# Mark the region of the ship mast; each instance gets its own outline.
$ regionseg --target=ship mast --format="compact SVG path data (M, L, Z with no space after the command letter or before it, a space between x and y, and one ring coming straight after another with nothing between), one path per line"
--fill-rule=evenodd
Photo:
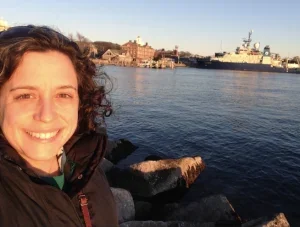
M252 40L251 38L253 31L252 29L248 34L248 39L244 38L243 40L244 44L244 47L249 48Z
M221 47L220 45L221 49L221 54L223 52L222 45L222 39L221 41Z

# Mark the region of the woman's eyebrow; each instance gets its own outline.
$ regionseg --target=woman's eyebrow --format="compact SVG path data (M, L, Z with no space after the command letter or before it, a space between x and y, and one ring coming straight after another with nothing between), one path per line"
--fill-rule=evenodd
M73 87L75 86L69 85L64 85L57 88L60 89L75 89L73 90L77 91L77 88Z
M10 92L20 89L35 90L39 89L38 88L34 86L25 85L23 86L18 86L10 89Z

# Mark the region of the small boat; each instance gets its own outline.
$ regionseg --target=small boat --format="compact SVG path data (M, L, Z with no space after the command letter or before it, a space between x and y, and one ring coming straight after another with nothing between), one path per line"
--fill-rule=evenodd
M148 60L143 60L139 63L138 64L137 66L139 67L146 68L150 68L151 62Z

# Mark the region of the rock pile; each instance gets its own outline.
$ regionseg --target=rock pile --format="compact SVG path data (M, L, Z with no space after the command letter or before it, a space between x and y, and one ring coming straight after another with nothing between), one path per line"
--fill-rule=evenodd
M154 155L147 157L145 161L121 168L117 164L118 162L134 152L138 148L127 140L121 140L117 141L110 141L107 151L106 157L101 164L101 168L106 174L116 201L118 210L120 227L207 227L224 226L233 227L237 226L244 227L257 227L261 226L272 227L290 227L288 221L282 213L269 217L263 217L246 222L241 219L228 200L225 195L213 195L200 199L202 200L185 204L180 200L189 188L205 168L205 164L201 157L186 157L175 159L162 159Z

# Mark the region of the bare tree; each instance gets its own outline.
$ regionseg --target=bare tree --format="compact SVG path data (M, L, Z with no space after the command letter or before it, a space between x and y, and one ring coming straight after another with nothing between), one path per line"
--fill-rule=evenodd
M86 53L87 55L91 57L95 57L97 55L98 49L91 41L79 32L77 32L76 35L74 35L71 33L68 34L68 38L73 41L76 42L82 52Z
M86 52L90 52L90 44L91 44L90 40L80 33L78 31L76 34L76 41L75 41L81 50L81 51ZM73 33L71 36L73 39L74 41ZM69 36L70 38L70 35Z
M85 37L85 36L78 32L77 31L76 37L77 35L77 40L78 42L87 43L91 41L89 40Z
M71 41L75 41L74 38L73 34L71 32L70 34L69 32L68 37Z

